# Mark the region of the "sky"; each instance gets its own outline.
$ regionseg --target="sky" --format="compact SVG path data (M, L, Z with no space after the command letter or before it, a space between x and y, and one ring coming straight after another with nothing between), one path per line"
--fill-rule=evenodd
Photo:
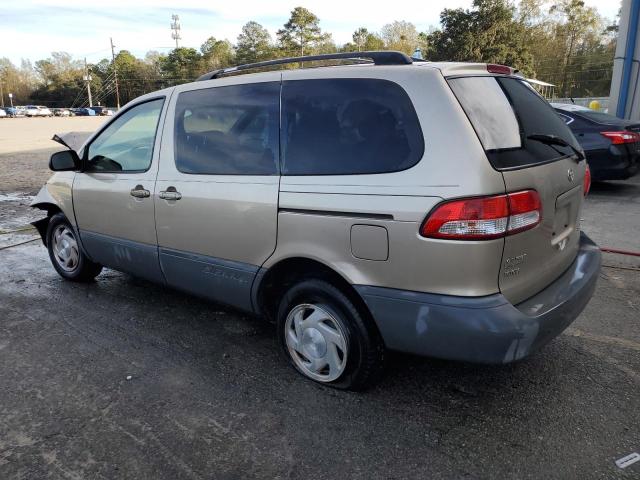
M291 10L297 6L303 6L318 15L322 29L333 34L334 41L339 44L350 42L352 31L363 25L371 31L379 31L382 26L395 20L405 20L413 22L420 32L439 25L439 14L443 8L471 7L471 0L397 0L381 2L377 0L208 0L0 0L0 57L7 57L18 66L23 58L35 61L49 56L52 51L65 51L77 59L86 58L89 64L111 56L109 38L112 37L117 51L125 49L140 57L150 50L165 52L176 46L170 31L171 14L179 14L182 28L180 46L198 48L210 36L235 42L242 26L250 20L256 21L268 29L275 39L275 32L287 21ZM587 5L595 7L603 17L613 20L620 6L619 0L585 0Z

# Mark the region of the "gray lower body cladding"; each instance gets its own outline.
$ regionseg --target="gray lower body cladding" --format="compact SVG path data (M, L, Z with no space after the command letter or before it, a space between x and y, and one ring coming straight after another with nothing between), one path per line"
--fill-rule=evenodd
M462 297L431 294L360 285L356 288L368 306L388 348L404 352L447 359L484 363L508 363L523 358L558 335L581 313L593 294L601 264L601 254L599 248L585 235L581 233L579 253L571 266L557 279L536 295L518 305L511 305L502 294L479 297Z

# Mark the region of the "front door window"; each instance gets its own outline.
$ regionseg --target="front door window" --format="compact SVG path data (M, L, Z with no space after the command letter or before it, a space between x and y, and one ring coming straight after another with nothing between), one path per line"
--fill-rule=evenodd
M158 122L164 99L156 99L135 106L124 113L115 120L102 132L95 138L88 148L86 170L88 172L109 172L113 173L136 172L144 172L150 167Z

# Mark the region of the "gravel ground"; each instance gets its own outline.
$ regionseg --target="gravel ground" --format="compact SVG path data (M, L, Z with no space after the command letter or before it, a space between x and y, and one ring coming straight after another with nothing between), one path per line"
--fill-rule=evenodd
M272 326L250 316L106 269L94 284L78 285L62 281L50 266L46 250L38 241L0 251L0 479L86 479L379 478L640 478L640 462L622 470L613 461L640 449L640 260L607 254L594 299L573 326L544 349L521 362L506 366L479 366L394 354L381 385L360 395L322 388L297 376L278 355ZM640 180L636 180L596 186L585 207L583 227L597 241L611 247L639 249ZM46 177L47 152L41 151L0 156L0 230L14 230L35 216L26 205ZM32 231L0 236L0 247L34 238ZM30 174L10 174L6 165L29 166Z
M79 132L93 132L110 117L73 117L65 118L61 117L31 118L20 117L0 119L0 154L31 151L52 148L58 144L50 140L54 134L74 131Z

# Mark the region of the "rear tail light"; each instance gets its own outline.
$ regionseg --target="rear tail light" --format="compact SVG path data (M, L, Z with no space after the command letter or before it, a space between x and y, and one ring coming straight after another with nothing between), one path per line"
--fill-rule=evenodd
M611 140L614 145L631 143L640 142L640 134L635 132L625 131L606 131L599 133Z
M513 72L512 68L508 66L496 64L487 64L487 71L490 73L509 75L511 75Z
M537 192L532 190L528 190L507 194L507 198L509 202L509 212L510 214L507 229L507 234L514 234L532 228L540 223L541 217L541 204L539 196Z
M588 165L586 165L586 168L583 182L583 193L586 197L590 190L591 184L591 174L590 169Z
M499 238L533 228L541 222L541 205L538 193L533 190L527 190L504 195L499 195L487 197L453 200L438 205L427 218L421 227L420 233L423 237L459 240L485 240Z

